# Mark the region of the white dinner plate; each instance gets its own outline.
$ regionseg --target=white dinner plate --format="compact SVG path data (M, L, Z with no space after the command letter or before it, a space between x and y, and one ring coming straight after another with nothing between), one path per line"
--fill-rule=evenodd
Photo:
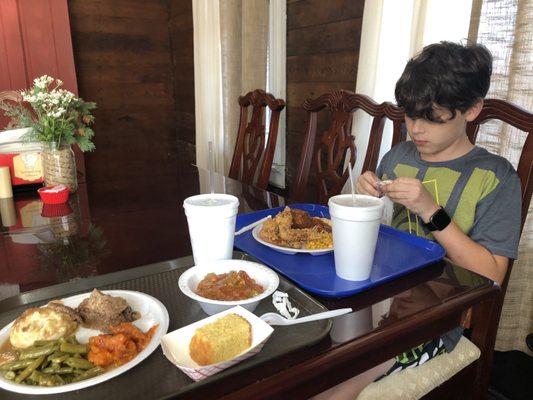
M82 389L111 379L131 369L150 355L159 345L162 337L167 333L169 322L169 316L166 307L157 299L144 293L124 290L104 290L103 293L124 298L133 310L141 313L141 318L132 323L144 332L156 324L160 324L147 347L140 352L136 357L129 362L93 378L61 386L45 387L18 384L5 378L0 373L0 388L14 392L34 395L60 393ZM87 343L90 336L101 335L101 331L89 329L80 326L76 333L77 340L81 343ZM89 297L91 292L62 299L63 304L73 308L77 307L81 301ZM14 321L0 330L0 345L9 339L9 331Z
M333 248L327 249L297 249L279 246L265 241L260 238L259 233L262 228L262 225L258 225L253 229L252 234L253 238L260 243L268 247L272 248L272 249L281 253L292 255L300 253L304 253L314 255L314 256L326 254L334 250Z

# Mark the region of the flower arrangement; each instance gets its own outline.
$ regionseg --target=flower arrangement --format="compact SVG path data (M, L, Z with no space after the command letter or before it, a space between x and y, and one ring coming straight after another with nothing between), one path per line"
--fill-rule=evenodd
M92 140L94 134L93 130L88 126L94 122L94 116L90 113L97 105L92 102L86 102L69 91L61 88L63 81L44 75L33 80L35 86L21 92L22 100L13 104L0 100L0 108L12 120L7 128L32 128L22 139L29 141L39 141L50 145L54 145L58 148L76 143L82 152L95 150ZM24 102L28 103L29 107L25 106Z

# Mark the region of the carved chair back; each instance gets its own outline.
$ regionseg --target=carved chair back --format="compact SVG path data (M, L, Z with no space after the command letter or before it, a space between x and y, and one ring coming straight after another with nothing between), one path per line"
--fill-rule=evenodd
M285 106L285 102L260 89L257 89L248 93L244 96L240 96L238 100L240 107L240 119L238 133L234 152L229 172L229 177L257 187L261 189L267 188L275 150L277 138L280 114ZM264 122L266 106L271 110L270 124L268 138L266 139ZM254 179L257 174L257 180L254 184ZM247 118L250 113L250 119Z
M359 108L373 117L368 149L363 166L364 170L376 168L385 120L386 117L392 118L394 125L394 136L398 142L405 133L402 129L404 111L390 103L377 104L373 100L366 96L343 90L335 90L313 100L309 99L304 103L303 107L308 113L308 122L305 140L302 149L302 153L294 187L293 198L297 201L304 201L310 197L307 189L310 177L315 173L315 182L318 189L318 201L325 204L330 197L340 193L349 176L345 163L346 158L349 151L349 166L353 168L357 155L353 137L351 133L353 114ZM328 128L319 134L317 145L317 113L323 110L329 110L332 115L331 122Z
M509 125L523 132L527 135L524 142L520 156L517 169L521 184L522 196L521 233L525 224L533 190L533 114L510 103L497 99L486 99L481 112L475 120L467 124L467 135L472 143L476 143L477 136L481 125L492 120L497 120ZM472 393L471 398L485 398L491 377L491 371L494 347L505 294L508 284L514 260L511 260L498 298L494 301L489 302L489 308L483 307L478 312L474 311L471 322L472 332L471 340L481 349L481 358L471 367L475 369L475 374L471 389ZM459 373L444 384L448 388L457 387L460 380ZM428 394L424 399L441 398L437 389Z

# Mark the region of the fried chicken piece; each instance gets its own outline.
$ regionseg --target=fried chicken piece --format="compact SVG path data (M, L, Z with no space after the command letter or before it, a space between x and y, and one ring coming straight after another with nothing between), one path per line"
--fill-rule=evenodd
M281 241L279 237L279 230L278 225L274 219L269 219L264 222L262 228L259 232L259 237L264 241L278 245L281 245Z
M293 218L292 228L301 229L306 228L310 228L316 224L306 211L295 209L291 209L292 218Z
M315 217L313 217L314 226L316 226L319 231L324 232L331 233L332 229L330 221L326 219Z

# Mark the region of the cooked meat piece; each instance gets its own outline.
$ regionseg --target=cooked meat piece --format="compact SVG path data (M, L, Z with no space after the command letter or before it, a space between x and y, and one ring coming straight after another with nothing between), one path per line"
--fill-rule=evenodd
M325 220L321 218L315 217L313 217L313 226L317 226L318 230L320 231L324 231L329 233L333 232L332 231L331 225L328 219Z
M262 228L259 232L259 237L263 240L274 244L281 245L282 243L279 237L279 229L277 224L274 219L269 219L264 222Z
M109 333L109 327L124 322L132 322L140 317L139 312L134 312L126 301L120 297L116 297L104 294L96 289L94 289L90 297L81 302L77 309L82 318L83 325L89 328L96 329Z
M129 306L122 312L122 314L125 319L125 321L129 322L134 321L140 318L141 316L141 314L139 312L135 311Z
M80 324L82 323L82 319L79 313L74 309L70 307L64 305L61 301L57 300L54 300L47 304L47 308L51 308L57 311L57 312L61 312L65 313L71 317L74 321Z
M291 210L289 207L285 207L284 211L278 214L274 219L276 223L277 223L280 230L283 229L291 229L293 223L293 219L292 215Z
M306 228L310 228L315 225L313 218L311 218L307 212L302 210L296 209L291 209L292 219L293 219L292 228L301 229Z

